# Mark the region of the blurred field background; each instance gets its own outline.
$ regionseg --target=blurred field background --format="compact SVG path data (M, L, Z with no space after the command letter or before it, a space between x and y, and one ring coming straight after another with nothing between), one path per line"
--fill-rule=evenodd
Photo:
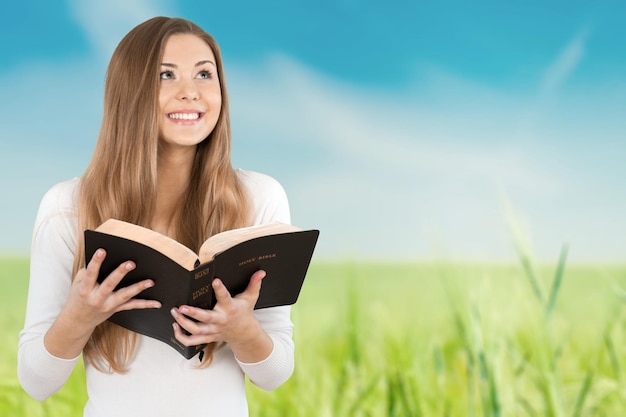
M626 343L623 290L626 286L626 265L567 265L565 249L559 263L535 265L531 257L521 255L519 264L487 264L447 262L391 263L316 262L312 265L300 299L292 311L296 327L297 361L295 374L285 385L270 393L249 386L250 416L451 416L621 416L626 412ZM1 258L0 263L0 316L4 337L0 343L0 416L80 416L85 397L83 367L77 368L67 385L57 394L41 404L29 398L18 385L15 374L17 334L22 325L28 277L27 258Z

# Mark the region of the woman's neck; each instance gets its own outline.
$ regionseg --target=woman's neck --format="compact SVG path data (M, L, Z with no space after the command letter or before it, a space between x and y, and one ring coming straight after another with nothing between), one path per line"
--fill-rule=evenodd
M159 154L157 173L157 195L155 211L151 224L151 229L170 236L173 234L173 225L172 221L176 212L180 207L183 202L183 198L189 184L193 162L195 155L195 149L190 148L174 152L164 152L162 149Z

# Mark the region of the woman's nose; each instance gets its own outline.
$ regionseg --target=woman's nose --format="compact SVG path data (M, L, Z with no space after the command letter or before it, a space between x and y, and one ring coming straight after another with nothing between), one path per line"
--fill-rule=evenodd
M196 101L199 97L199 92L193 81L189 80L190 81L181 81L180 89L177 95L177 98L182 101Z

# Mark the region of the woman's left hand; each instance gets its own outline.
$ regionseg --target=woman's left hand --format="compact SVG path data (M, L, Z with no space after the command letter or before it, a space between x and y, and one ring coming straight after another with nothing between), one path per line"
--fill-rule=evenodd
M171 313L176 321L173 325L176 339L186 346L191 346L214 342L224 342L228 343L238 359L244 362L257 362L264 359L270 354L273 347L273 342L261 327L254 314L254 307L258 299L262 280L266 274L262 270L254 273L245 291L233 297L231 295L219 279L214 279L212 285L217 302L213 310L209 310L183 305L178 308L173 308ZM181 327L188 331L189 335L184 334Z

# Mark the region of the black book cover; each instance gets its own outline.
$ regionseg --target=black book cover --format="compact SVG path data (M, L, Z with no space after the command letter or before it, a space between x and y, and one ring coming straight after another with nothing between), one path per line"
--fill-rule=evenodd
M209 309L213 308L216 303L211 284L213 278L220 278L233 297L245 290L253 273L263 268L267 274L262 282L260 294L255 309L294 304L297 300L310 263L319 234L318 230L297 231L254 238L238 244L216 255L213 260L200 265L190 271L168 257L148 246L125 238L92 230L85 230L85 258L87 263L99 247L108 252L100 270L98 281L102 281L123 262L133 261L137 266L125 276L118 288L124 287L148 278L155 282L155 286L140 293L137 298L158 300L163 305L158 309L139 309L115 313L109 320L128 329L159 340L171 346L189 360L204 346L186 347L175 339L172 327L174 320L170 313L171 308L184 304Z

